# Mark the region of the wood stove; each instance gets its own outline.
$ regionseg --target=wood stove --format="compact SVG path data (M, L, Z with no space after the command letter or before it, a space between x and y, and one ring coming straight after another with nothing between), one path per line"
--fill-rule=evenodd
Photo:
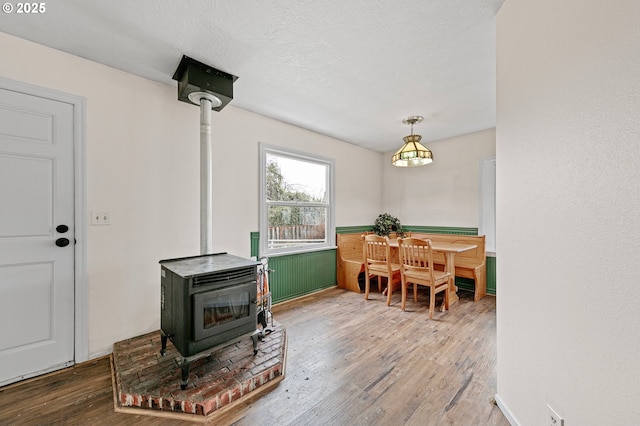
M257 286L256 282L258 262L225 253L161 260L161 309L162 355L166 352L167 338L171 341L182 356L182 387L186 389L190 364L195 359L208 355L213 349L247 335L254 340L254 355L257 351L257 319L256 306Z

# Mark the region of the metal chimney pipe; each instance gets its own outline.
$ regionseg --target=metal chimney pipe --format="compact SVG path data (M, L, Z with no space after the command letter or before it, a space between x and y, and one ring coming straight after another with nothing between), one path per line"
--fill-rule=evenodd
M200 212L200 250L201 254L213 254L212 238L213 224L213 207L212 186L213 182L212 133L211 119L212 109L222 104L221 100L212 94L203 92L195 92L188 95L191 101L200 105Z
M233 84L237 77L183 55L181 60L172 78L178 82L178 100L184 102L200 106L201 116L201 124L200 133L201 137L200 156L200 248L201 254L212 254L213 207L212 186L213 180L212 165L213 161L212 154L212 141L211 114L212 110L219 111L233 99Z
M201 98L200 103L201 116L200 137L200 157L201 161L200 168L200 195L201 199L200 214L200 227L201 231L200 248L201 254L211 254L213 251L212 242L213 220L212 210L213 208L212 185L213 181L212 168L212 141L211 118L211 101L205 98Z

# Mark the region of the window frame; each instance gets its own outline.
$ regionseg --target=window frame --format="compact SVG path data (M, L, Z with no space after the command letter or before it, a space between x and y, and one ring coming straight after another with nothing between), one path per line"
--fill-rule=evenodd
M260 256L271 256L318 251L335 248L335 163L334 159L267 144L260 142L259 147L259 160L260 164L259 171L259 203L259 252ZM266 184L267 158L269 154L275 156L322 165L327 168L326 179L325 183L327 194L325 203L307 203L280 201L270 203L266 198ZM323 207L327 209L325 229L325 243L307 244L298 247L268 248L268 217L269 207L274 205L291 206Z

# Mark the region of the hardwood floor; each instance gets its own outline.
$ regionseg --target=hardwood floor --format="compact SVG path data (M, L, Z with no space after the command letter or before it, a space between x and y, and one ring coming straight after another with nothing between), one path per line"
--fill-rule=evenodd
M494 297L488 296L475 304L471 293L460 292L461 300L445 313L436 312L432 321L428 320L428 298L422 289L417 303L409 299L406 312L400 311L400 294L394 294L392 305L388 308L382 295L374 292L366 302L363 295L339 289L331 289L305 298L274 307L275 318L287 328L288 350L285 380L272 391L240 404L210 423L220 425L490 425L509 426L508 422L491 400L496 391L495 356L496 330ZM109 358L101 358L43 377L0 388L0 425L190 425L194 422L114 412Z

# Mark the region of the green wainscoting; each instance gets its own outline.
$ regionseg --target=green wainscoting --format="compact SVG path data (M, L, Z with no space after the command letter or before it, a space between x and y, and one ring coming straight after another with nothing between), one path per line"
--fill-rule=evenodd
M319 251L273 256L269 258L269 267L275 271L270 276L270 286L273 296L273 302L277 303L328 288L336 285L336 249L328 249ZM478 235L478 228L419 226L403 226L404 231L466 235ZM487 294L496 295L496 258L489 255L486 259L487 281ZM372 225L367 226L336 227L336 233L354 233L372 231ZM251 256L259 257L259 232L251 232ZM474 280L456 277L456 284L460 289L474 291Z
M403 225L403 230L407 231L424 233L445 234L470 235L478 235L478 228L451 227L431 226L423 226ZM373 225L361 226L337 227L336 229L336 233L352 233L373 231Z
M357 226L341 227L337 227L336 229L336 233L338 234L349 233L357 233L362 232L360 233L368 232L373 230L373 225L368 225L370 226Z
M403 226L403 231L408 231L422 233L444 234L467 235L478 235L478 228L449 227L431 226Z
M269 283L273 304L315 292L336 285L336 248L317 251L281 255L269 257L269 268L273 270L269 277ZM251 255L259 258L259 233L255 232L251 234Z
M251 252L251 256L259 257L259 232L253 232L250 234L251 242L250 248Z
M496 282L497 284L496 275L496 256L486 256L487 284L487 294L496 295L497 293Z
M486 282L487 286L486 293L490 295L496 295L496 258L491 256L486 256ZM465 278L455 277L456 284L459 288L463 290L474 291L474 280Z
M275 303L294 298L336 285L336 249L324 250L297 254L283 255L269 258L269 268L275 270L270 275L270 289L273 295L273 302Z

